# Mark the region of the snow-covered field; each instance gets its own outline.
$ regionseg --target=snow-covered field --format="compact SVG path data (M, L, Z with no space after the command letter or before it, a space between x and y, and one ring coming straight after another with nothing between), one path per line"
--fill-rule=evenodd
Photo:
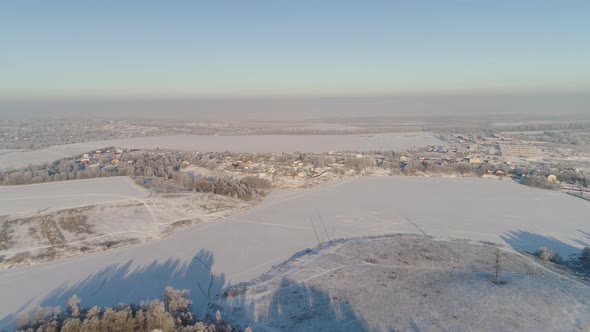
M151 194L148 190L138 186L127 177L117 177L88 180L79 180L24 186L0 187L0 264L0 269L40 263L56 259L112 249L123 245L161 238L181 229L197 223L203 223L222 218L253 206L257 202L248 202L235 198L207 193Z
M60 182L15 186L0 186L0 215L27 213L39 211L64 209L104 202L143 198L149 196L149 191L136 185L127 177L111 177L83 180L77 180Z
M588 202L558 192L546 191L494 180L463 178L368 177L318 186L308 190L289 190L274 192L261 205L246 212L214 223L199 224L161 240L124 248L0 272L0 327L13 321L18 313L40 305L64 304L73 293L84 299L83 305L129 303L160 296L166 285L190 289L197 310L226 285L253 279L299 251L331 238L342 238L399 233L425 234L440 238L460 238L496 242L512 247L532 251L544 245L566 256L590 244L590 227L587 220L590 210Z
M225 290L215 301L216 309L221 307L222 317L240 327L250 326L255 331L432 331L586 331L590 329L590 286L559 274L526 257L510 252L500 251L501 277L504 284L493 283L496 248L492 246L452 241L431 240L427 236L403 235L370 239L353 239L296 257L252 282Z
M155 148L194 151L216 151L249 152L253 153L262 152L322 152L351 150L358 151L381 150L393 150L397 151L417 146L441 144L441 141L429 133L419 132L415 133L398 133L351 135L262 135L240 136L195 136L187 135L133 138L88 142L56 146L37 151L27 151L17 150L0 154L0 169L11 167L24 167L30 164L37 164L75 155L109 146L115 146L125 148L150 149Z

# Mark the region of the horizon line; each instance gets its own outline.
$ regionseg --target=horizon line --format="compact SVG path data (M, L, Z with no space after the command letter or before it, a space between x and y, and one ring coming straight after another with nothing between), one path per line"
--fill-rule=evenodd
M160 101L190 100L199 101L232 100L260 100L303 99L337 99L405 97L462 97L509 96L562 95L590 95L590 90L582 89L569 89L565 90L551 89L523 90L489 89L479 90L449 90L427 91L397 92L387 93L383 92L369 93L295 93L291 94L283 93L271 93L253 94L249 93L211 94L178 93L166 94L142 93L76 94L25 94L9 95L0 93L0 102L65 102L86 101L90 102L103 101L145 101L149 100Z

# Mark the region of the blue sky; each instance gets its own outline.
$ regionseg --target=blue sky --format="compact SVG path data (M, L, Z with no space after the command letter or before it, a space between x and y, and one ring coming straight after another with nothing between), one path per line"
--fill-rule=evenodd
M476 0L450 1L391 0L387 1L258 0L164 1L9 0L0 3L0 97L57 96L197 96L338 95L547 92L590 91L590 1L545 0L491 1Z

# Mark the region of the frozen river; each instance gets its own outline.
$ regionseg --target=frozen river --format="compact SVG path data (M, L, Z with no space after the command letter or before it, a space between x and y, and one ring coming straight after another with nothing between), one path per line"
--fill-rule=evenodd
M253 153L264 152L322 152L350 150L355 151L386 150L401 151L412 147L442 144L442 142L429 133L388 133L384 134L346 135L263 135L241 136L198 136L186 135L132 138L79 143L50 147L45 149L33 151L21 150L0 150L0 169L24 167L30 164L40 164L110 146L125 148L150 149L154 148L192 151L239 152L249 152Z

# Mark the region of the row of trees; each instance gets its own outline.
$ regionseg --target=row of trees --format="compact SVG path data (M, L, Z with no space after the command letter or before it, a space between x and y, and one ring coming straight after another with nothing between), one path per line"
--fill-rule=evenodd
M466 162L450 163L438 164L434 162L415 160L410 160L401 170L401 174L407 175L426 174L438 175L443 174L448 175L453 174L463 176L476 176L480 177L489 172L495 173L500 170L504 174L512 176L525 185L544 189L555 190L559 190L561 187L559 183L549 181L547 177L551 174L555 174L558 181L563 183L576 184L586 187L589 183L586 177L583 173L570 170L564 170L565 167L561 166L543 168L519 166L514 169L505 164L499 164L495 165L483 163L484 164L470 164ZM398 174L395 165L392 167L392 173Z
M415 175L419 173L437 175L444 174L449 175L453 174L465 176L467 175L476 176L483 176L487 170L492 169L491 165L483 164L455 163L450 163L438 164L434 162L415 160L410 160L403 168L401 173L405 175Z
M211 193L247 200L251 200L266 193L266 190L270 189L272 186L269 180L264 179L251 176L240 179L231 177L223 177L205 176L195 173L184 173L180 180L183 186L188 189L198 192Z
M197 321L192 312L192 303L187 290L177 290L167 286L163 296L163 301L157 300L142 303L138 305L122 305L114 308L106 307L81 308L79 298L74 295L69 299L67 308L65 312L59 307L40 307L35 311L22 316L18 323L18 331L27 332L109 332L113 331L124 332L160 331L165 332L179 331L188 332L235 331L231 326L222 320L220 314L216 315L215 319L210 322Z

